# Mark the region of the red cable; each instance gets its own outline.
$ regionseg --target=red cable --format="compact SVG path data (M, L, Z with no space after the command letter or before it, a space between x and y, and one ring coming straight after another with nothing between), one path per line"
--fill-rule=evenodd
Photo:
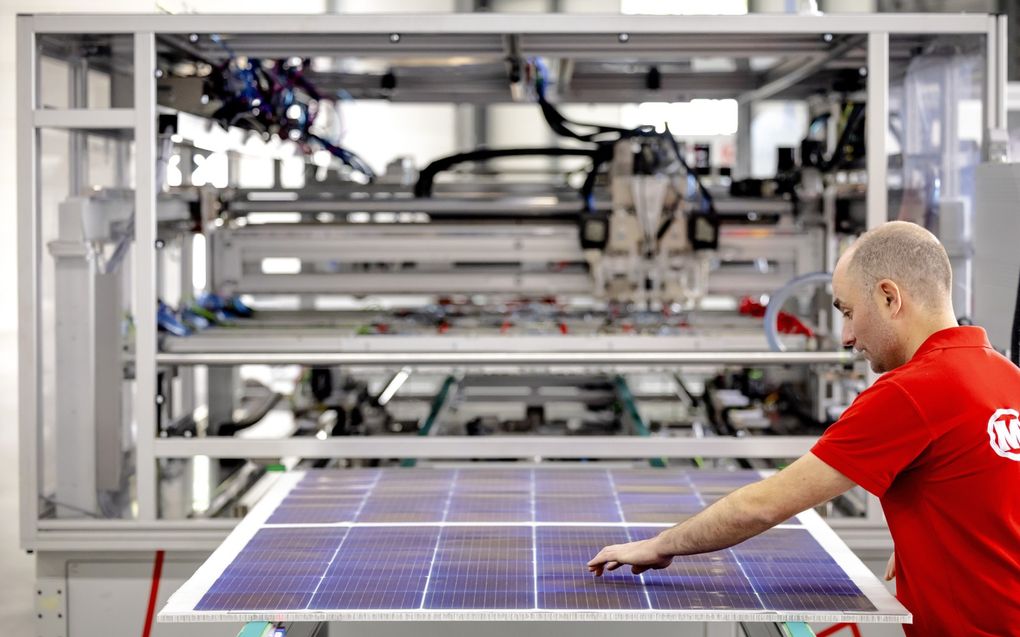
M836 633L844 628L848 628L854 637L861 637L861 633L856 624L846 623L840 623L832 626L817 633L817 637L827 637Z
M155 611L164 557L164 550L157 550L155 556L153 568L150 592L146 617L142 637L149 637L151 632Z

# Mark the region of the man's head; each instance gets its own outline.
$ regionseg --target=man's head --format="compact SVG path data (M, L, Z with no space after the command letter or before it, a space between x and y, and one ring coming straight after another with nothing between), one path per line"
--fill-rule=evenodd
M934 332L956 324L951 300L952 272L946 251L935 236L923 228L913 223L893 221L863 234L840 258L833 275L834 304L844 315L842 344L862 352L870 362L873 370L880 373L896 368L909 360L923 341Z

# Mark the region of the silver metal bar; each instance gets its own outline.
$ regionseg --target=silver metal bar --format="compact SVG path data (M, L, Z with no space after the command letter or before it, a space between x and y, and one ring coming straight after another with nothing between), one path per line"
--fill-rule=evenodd
M985 54L986 58L985 79L983 90L982 131L982 160L987 161L990 156L990 132L996 128L996 121L997 117L995 101L996 89L995 83L998 77L998 53L996 40L999 33L994 20L992 20L985 37L986 41Z
M462 459L481 458L535 457L629 459L698 457L707 458L795 458L809 451L816 439L812 437L766 436L744 439L723 437L705 438L634 437L622 436L494 436L488 437L466 436L378 436L374 437L334 437L322 440L312 437L277 439L204 438L171 438L155 440L156 458L184 458L203 455L215 458L238 457L254 459L293 456L312 458L330 457L349 458L397 458L404 457Z
M31 546L37 531L40 473L43 464L40 458L42 428L42 396L39 364L41 360L39 324L41 303L39 279L39 262L40 220L37 210L40 192L38 158L40 132L33 125L33 111L38 97L38 62L32 17L17 16L17 146L18 168L17 172L18 248L18 357L20 528L21 547Z
M80 195L88 179L88 158L87 139L83 133L76 131L71 131L68 137L69 181L69 194L74 197ZM79 55L70 61L68 72L69 79L68 96L69 105L73 109L88 109L88 60Z
M390 33L411 34L433 34L440 38L463 33L501 34L508 33L583 33L616 35L624 31L633 37L618 47L621 54L628 51L627 44L641 44L633 35L651 33L701 34L705 33L740 34L867 33L876 31L923 34L983 33L987 32L987 16L950 14L877 14L802 16L788 15L706 16L637 16L613 14L589 15L543 15L539 21L527 14L438 15L282 15L273 17L271 32L283 34L295 33L342 34L374 33L388 37ZM38 33L97 33L108 34L141 32L214 34L266 33L266 17L258 15L125 15L39 14L34 17Z
M530 272L507 268L501 268L494 271L464 272L363 272L342 276L326 273L288 275L246 274L234 281L212 279L219 289L233 289L236 293L259 294L353 294L360 295L383 294L413 294L442 293L454 289L463 294L477 293L538 294L582 294L591 292L591 281L587 272Z
M750 178L752 174L751 165L753 140L751 134L751 126L753 118L752 107L750 103L738 103L738 122L735 143L736 156L733 177L739 179Z
M994 129L1004 130L1008 127L1006 111L1006 96L1008 60L1008 18L1004 16L989 16L990 23L986 37L986 64L984 126L983 130L985 135L984 145L987 150L989 144L988 131Z
M141 31L134 35L134 115L136 165L134 266L135 270L134 313L136 336L135 361L136 377L133 407L137 426L136 480L139 520L150 520L156 518L158 490L153 444L156 437L156 304L156 155L156 101L154 72L156 68L155 37L153 31Z
M823 55L818 56L799 67L781 76L771 80L758 88L741 94L737 99L739 103L750 103L767 99L803 80L823 67L830 61L844 56L851 50L860 46L865 42L866 38L862 37L853 37L833 47Z
M994 125L998 128L1004 130L1008 128L1007 100L1008 72L1008 53L1009 49L1008 26L1008 16L1004 15L994 16L997 25L996 48L995 54L997 62L996 71L995 90L993 102L995 106L995 114Z
M416 212L454 214L470 214L482 216L487 213L504 213L519 216L534 216L541 219L550 214L559 213L574 215L581 209L576 201L552 198L548 196L520 197L511 196L494 200L471 201L464 199L415 199L411 198L395 199L333 199L327 200L302 198L300 193L283 191L269 196L265 199L257 199L261 193L251 193L252 200L238 199L226 203L227 212L232 215L256 212L342 213L355 212ZM758 198L742 198L738 200L721 200L715 204L719 212L744 212L748 211L785 213L792 212L792 205L789 201ZM421 224L352 224L347 227L382 228L402 228L429 227Z
M855 360L850 352L622 352L492 352L485 352L304 352L182 353L161 353L156 356L157 363L169 365L237 365L260 364L276 365L295 364L311 366L330 365L371 365L408 367L452 366L510 366L523 365L556 366L631 365L639 366L652 365L676 366L687 365L764 365L849 364Z
M38 552L51 551L110 551L123 555L125 551L150 551L156 549L171 551L201 551L207 554L218 546L229 533L229 529L194 531L176 529L168 531L158 530L135 530L131 525L133 521L125 521L120 527L98 532L91 530L62 530L40 531L30 547Z
M83 109L40 109L32 111L32 122L29 126L64 129L130 129L136 118L135 113L136 109L119 108L105 109Z
M889 84L889 33L885 32L869 33L868 40L868 62L866 120L866 132L868 185L866 198L867 206L867 229L873 229L888 220L888 204L887 181L888 160L886 148L886 136L888 128Z
M158 521L151 526L141 528L136 520L100 521L89 520L80 522L98 522L103 526L72 527L41 531L29 548L39 551L111 551L122 557L125 551L147 551L158 549L172 551L201 552L205 554L197 557L199 562L221 543L239 519L222 520L223 528L193 528L204 521L190 520L184 529L177 521ZM893 547L887 528L876 528L868 521L837 518L832 518L826 521L854 551L878 551L885 557Z
M472 201L461 199L417 199L359 200L341 199L327 200L297 199L299 193L294 193L295 200L233 200L226 205L230 214L257 212L301 212L310 213L329 212L336 213L359 212L414 212L437 213L511 213L523 216L531 214L566 213L578 213L581 205L576 201L561 201L548 197L512 197L491 201Z
M505 335L478 333L467 335L448 334L438 340L434 333L374 335L355 335L353 327L344 328L344 321L357 326L370 318L365 316L308 318L313 323L302 326L301 314L282 311L276 314L262 310L249 328L244 325L210 329L185 337L164 336L161 342L163 352L204 354L221 352L245 354L249 352L290 354L297 352L384 352L403 355L407 352L498 352L511 351L534 352L624 352L759 351L764 342L760 326L753 324L744 326L712 324L713 316L692 315L692 324L697 330L695 334L675 335L616 334L586 334L582 331L571 335ZM783 341L794 351L803 349L804 337L786 334Z
M114 530L130 525L131 528L141 530L154 530L166 531L175 530L196 532L230 530L236 523L237 519L210 519L200 518L181 520L155 520L151 521L107 519L48 519L40 520L38 524L39 529L45 531L65 531L70 530L93 531L101 531Z

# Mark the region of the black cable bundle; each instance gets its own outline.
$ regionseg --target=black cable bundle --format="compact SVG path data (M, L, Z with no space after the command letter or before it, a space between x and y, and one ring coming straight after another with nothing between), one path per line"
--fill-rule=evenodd
M1017 295L1015 303L1011 335L1010 360L1020 368L1020 278L1018 278L1018 286Z

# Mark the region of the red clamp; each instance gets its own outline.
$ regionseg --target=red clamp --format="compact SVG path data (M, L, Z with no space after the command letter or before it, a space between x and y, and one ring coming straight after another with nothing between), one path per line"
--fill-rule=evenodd
M806 325L795 316L783 311L779 311L777 318L777 328L780 333L787 334L798 334L810 337L814 336L813 330ZM749 297L744 297L739 301L738 310L740 314L759 318L764 317L766 310L766 306L755 300Z

